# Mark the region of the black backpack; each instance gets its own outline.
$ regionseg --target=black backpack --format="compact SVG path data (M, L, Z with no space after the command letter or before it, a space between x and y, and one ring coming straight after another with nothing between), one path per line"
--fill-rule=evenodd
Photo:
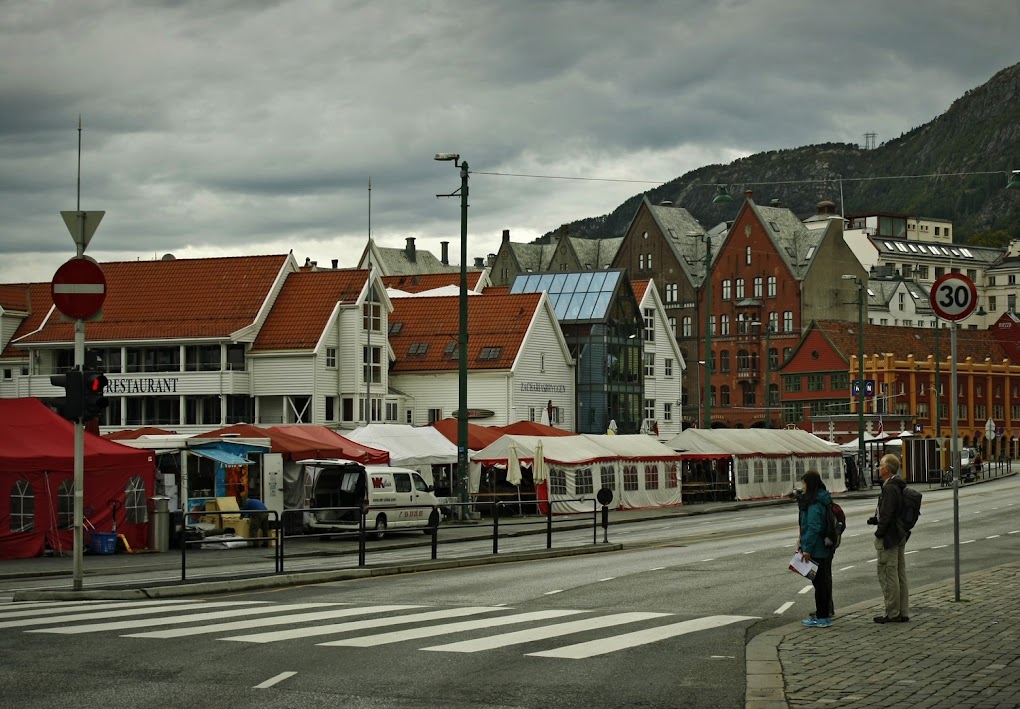
M919 518L922 499L922 494L916 490L905 486L902 491L902 502L899 520L903 528L907 531L912 530L916 524Z
M824 541L825 546L835 551L841 544L841 536L846 527L846 518L844 513L840 506L833 501L826 509L826 529Z

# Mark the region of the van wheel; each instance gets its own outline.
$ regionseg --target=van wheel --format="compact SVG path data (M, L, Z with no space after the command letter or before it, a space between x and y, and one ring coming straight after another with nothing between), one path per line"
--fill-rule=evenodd
M381 514L376 517L373 537L378 540L383 538L387 529L387 523L385 515Z

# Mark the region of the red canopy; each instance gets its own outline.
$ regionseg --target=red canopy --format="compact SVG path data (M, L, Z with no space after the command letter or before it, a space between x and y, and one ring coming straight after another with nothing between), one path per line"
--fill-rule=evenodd
M577 435L575 433L536 422L521 420L503 427L497 427L503 434L518 435L541 436L568 436Z
M73 548L73 531L67 522L73 511L74 425L34 398L0 399L0 489L5 491L0 497L0 558L24 558L43 555L47 545L58 552L70 552ZM133 548L145 548L148 538L147 514L136 506L131 511L124 509L130 489L132 502L144 506L154 492L155 470L154 458L151 452L128 447L86 432L84 438L84 508L86 520L100 532L112 532L115 520L118 533L123 534ZM112 517L116 506L116 520Z
M285 449L285 457L294 460L314 458L339 458L351 460L366 464L388 465L390 461L389 452L360 444L341 435L324 426L310 425L271 426L268 430L275 446L277 442Z
M473 424L468 422L468 449L473 450L481 450L505 434L497 428ZM458 443L458 420L454 418L446 418L431 424L434 428L455 445Z
M136 429L116 431L105 434L102 437L108 440L133 440L145 435L174 435L176 432L155 427L143 427Z

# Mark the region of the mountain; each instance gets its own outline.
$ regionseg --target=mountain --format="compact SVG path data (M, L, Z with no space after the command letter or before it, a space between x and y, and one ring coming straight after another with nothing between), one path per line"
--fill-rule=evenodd
M1004 190L1010 171L1020 166L1020 63L999 72L985 84L967 92L944 113L928 123L870 150L853 144L831 143L758 153L725 165L708 165L625 201L611 213L566 224L571 237L606 238L623 236L644 194L654 205L667 200L690 211L706 229L733 217L746 184L759 204L768 204L776 199L801 217L813 214L820 199L831 200L848 215L868 211L885 211L952 220L955 241L963 243L982 233L978 240L1002 246L1008 237L1020 239L1020 190ZM716 206L711 202L716 194L710 185L728 185L735 202ZM878 176L904 176L936 174L940 177L899 179L866 179ZM982 175L958 175L978 172L995 172ZM761 184L788 181L794 184Z

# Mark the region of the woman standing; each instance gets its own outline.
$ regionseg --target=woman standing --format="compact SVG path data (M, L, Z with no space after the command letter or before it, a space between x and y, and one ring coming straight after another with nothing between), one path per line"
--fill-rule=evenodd
M830 627L832 623L832 564L833 550L825 544L828 514L832 499L818 472L809 469L802 478L803 492L798 498L800 537L800 550L805 561L812 561L819 565L813 581L816 609L812 617L802 621L805 626L814 627Z

